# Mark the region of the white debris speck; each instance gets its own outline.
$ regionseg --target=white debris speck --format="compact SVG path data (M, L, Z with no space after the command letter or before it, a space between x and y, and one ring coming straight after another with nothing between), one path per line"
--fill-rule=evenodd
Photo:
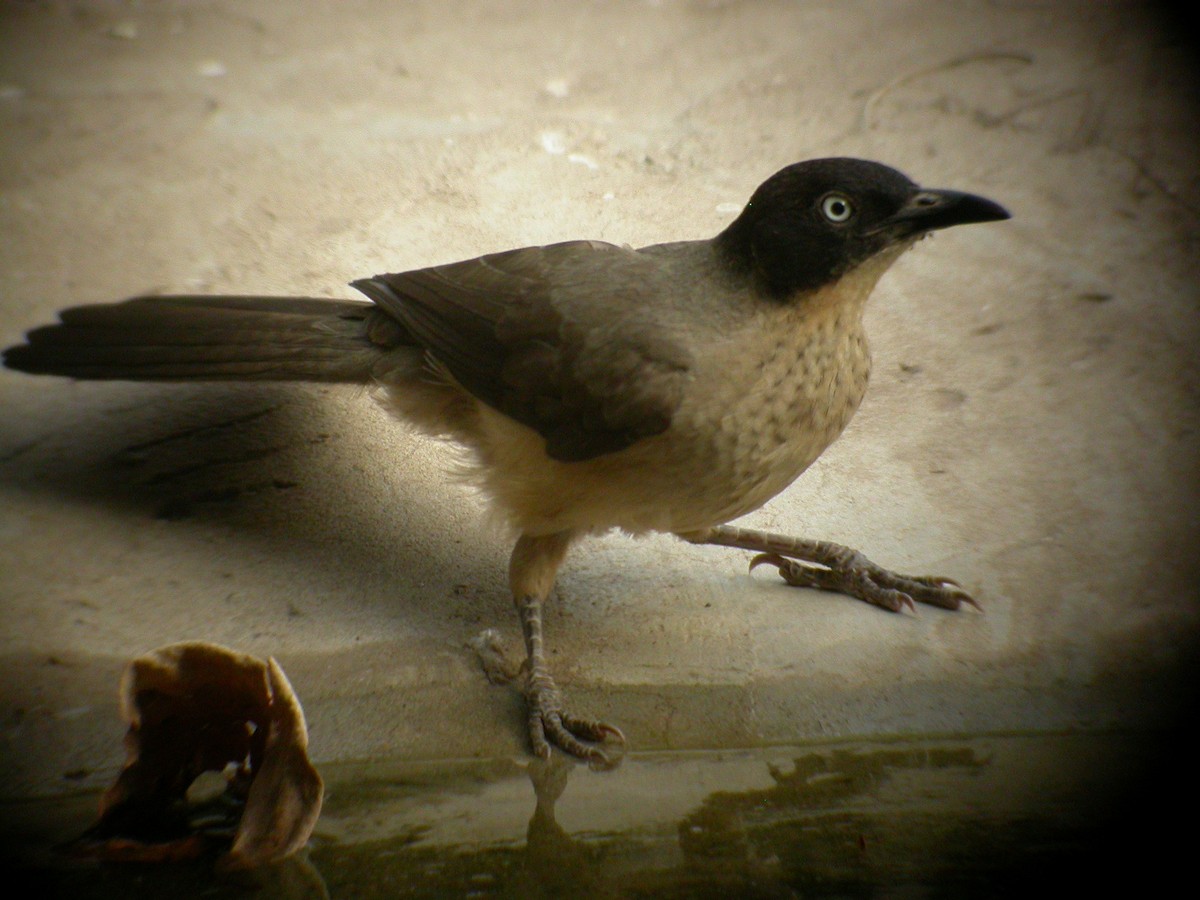
M565 98L569 93L570 89L569 82L563 78L556 78L549 81L543 86L543 90L552 97L559 98Z
M475 652L488 680L494 684L508 684L520 674L520 665L509 659L499 632L494 629L486 629L467 642L467 646Z
M213 59L209 59L199 63L196 70L201 77L211 78L221 77L227 74L227 69L224 63L219 60Z
M114 24L109 28L107 33L110 37L122 40L136 40L138 36L138 26L136 22L128 20Z
M611 201L615 199L615 194L610 191L606 192L602 195L602 200L607 201Z
M570 162L582 165L591 170L597 170L599 166L592 158L584 154L576 153L570 153L567 158Z
M716 213L724 215L736 213L740 211L741 207L739 204L731 202L724 202L719 204L715 208Z
M539 136L539 143L546 152L555 155L560 155L566 153L566 138L561 132L553 131L541 132Z

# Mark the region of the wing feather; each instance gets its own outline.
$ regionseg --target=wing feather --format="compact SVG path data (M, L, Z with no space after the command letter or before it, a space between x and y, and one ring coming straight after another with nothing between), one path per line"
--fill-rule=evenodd
M691 356L654 325L650 292L666 289L652 261L631 250L599 242L579 241L503 252L453 264L371 278L353 283L399 323L461 386L483 402L533 429L545 438L548 456L564 461L581 461L614 452L667 429L681 399Z

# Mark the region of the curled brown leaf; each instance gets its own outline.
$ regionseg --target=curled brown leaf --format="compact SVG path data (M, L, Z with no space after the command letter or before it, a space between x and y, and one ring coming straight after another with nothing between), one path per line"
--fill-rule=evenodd
M120 687L121 713L128 724L125 766L101 800L99 821L67 849L77 854L106 859L167 861L194 857L233 832L233 847L220 861L225 868L246 868L273 862L291 855L305 844L318 818L323 795L323 782L307 755L307 730L302 708L284 672L273 658L265 661L207 642L183 642L162 647L129 663ZM226 789L220 797L200 807L188 802L188 789L201 774L212 771L226 773Z

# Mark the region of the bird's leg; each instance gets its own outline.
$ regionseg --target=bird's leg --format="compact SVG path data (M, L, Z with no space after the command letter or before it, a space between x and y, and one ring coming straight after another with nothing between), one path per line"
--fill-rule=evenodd
M625 739L619 728L603 722L575 717L563 708L562 696L549 671L544 652L542 621L542 603L552 588L557 571L564 557L571 538L569 532L543 536L522 535L514 548L510 563L510 581L521 624L527 655L527 679L525 694L528 707L528 724L533 753L542 758L549 757L552 744L572 755L587 760L593 768L609 768L617 762L603 750L583 741L602 741L611 736L623 744Z
M695 544L712 544L758 552L751 562L751 568L764 563L774 565L789 585L816 588L844 593L892 611L899 611L905 607L913 608L914 601L954 610L965 602L978 608L978 604L955 580L934 576L906 576L882 568L851 548L834 543L803 539L731 526L717 526L706 530L679 534L681 538Z

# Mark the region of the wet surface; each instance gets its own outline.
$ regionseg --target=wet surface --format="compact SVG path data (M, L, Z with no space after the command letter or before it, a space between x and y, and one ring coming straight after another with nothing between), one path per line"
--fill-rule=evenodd
M1189 809L1195 800L1164 791L1172 772L1160 765L1164 742L1146 734L956 738L826 744L711 753L631 755L616 772L595 773L557 757L548 764L524 759L400 764L370 763L324 767L328 799L310 848L302 857L251 876L216 876L209 861L167 866L79 864L55 855L50 847L85 827L94 810L94 795L4 806L4 844L20 871L51 896L94 897L492 897L1000 897L1065 884L1075 889L1106 886L1114 878L1136 877L1142 889L1164 881L1185 863L1188 829L1156 813L1169 799L1177 809Z

